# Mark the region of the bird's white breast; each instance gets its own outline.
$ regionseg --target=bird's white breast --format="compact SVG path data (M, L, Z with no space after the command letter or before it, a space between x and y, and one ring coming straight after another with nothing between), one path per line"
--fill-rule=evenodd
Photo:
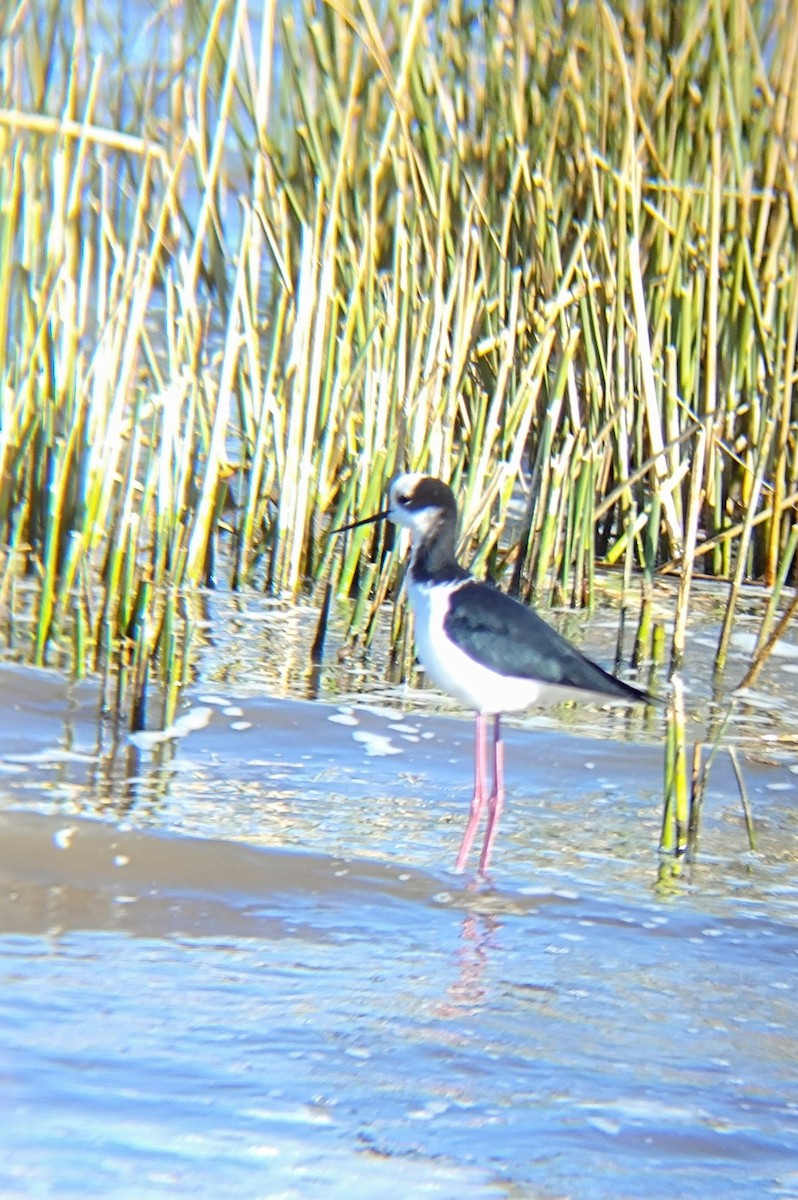
M434 683L472 709L487 713L507 712L525 708L534 703L545 687L537 681L498 674L467 654L450 640L443 627L451 593L469 581L454 581L450 584L421 584L409 581L408 594L414 614L416 650L425 671Z

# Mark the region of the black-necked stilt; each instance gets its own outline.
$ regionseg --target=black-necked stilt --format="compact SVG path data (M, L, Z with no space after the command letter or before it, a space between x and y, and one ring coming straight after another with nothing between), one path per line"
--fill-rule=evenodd
M501 713L523 709L537 702L554 702L580 692L628 702L653 702L655 698L607 673L547 624L533 610L487 583L475 579L456 559L457 506L451 488L439 479L416 474L404 474L393 481L390 490L387 509L333 531L341 532L388 518L411 532L411 552L407 585L414 616L417 655L432 682L476 711L474 797L455 868L464 868L483 812L487 805L487 824L479 865L480 873L488 867L503 802L503 756L500 727ZM492 717L492 780L488 781L488 718Z

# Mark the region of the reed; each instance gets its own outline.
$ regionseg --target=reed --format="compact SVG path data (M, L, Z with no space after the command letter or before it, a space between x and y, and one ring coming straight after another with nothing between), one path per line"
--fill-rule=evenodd
M718 668L742 582L786 583L795 578L796 420L794 389L798 317L796 146L798 139L798 2L547 6L354 0L303 7L195 1L156 18L143 36L150 75L94 53L102 30L84 24L79 6L22 5L5 15L0 40L0 531L6 579L25 571L41 582L30 655L39 662L70 642L80 671L129 645L140 686L153 670L172 681L184 672L179 592L208 582L293 594L331 578L339 595L354 596L352 631L367 642L379 607L397 584L397 554L381 532L352 535L339 559L324 536L329 524L377 508L397 469L425 470L453 480L464 499L463 547L480 568L503 574L521 596L590 604L599 564L623 561L650 582L659 570L681 572L672 660L683 653L694 569L733 582ZM516 492L524 503L520 529L508 527L508 500ZM637 656L656 640L645 605Z
M672 702L669 706L664 760L665 774L663 821L660 839L660 850L666 857L662 865L661 878L678 876L681 872L680 861L687 850L691 791L687 770L686 722L684 699L681 677L676 673L672 679Z

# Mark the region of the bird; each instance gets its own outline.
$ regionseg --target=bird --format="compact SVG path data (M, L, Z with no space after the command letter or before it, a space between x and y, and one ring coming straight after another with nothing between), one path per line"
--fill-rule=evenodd
M534 609L505 593L491 582L480 580L459 563L456 554L458 510L453 490L441 479L418 473L403 473L389 485L387 508L331 531L337 534L386 519L410 532L410 557L405 584L414 618L416 654L430 680L476 713L474 789L467 822L454 869L465 869L482 817L487 816L478 870L484 877L489 866L504 802L504 773L501 716L537 704L584 696L631 703L658 703L658 698L606 672L543 620Z

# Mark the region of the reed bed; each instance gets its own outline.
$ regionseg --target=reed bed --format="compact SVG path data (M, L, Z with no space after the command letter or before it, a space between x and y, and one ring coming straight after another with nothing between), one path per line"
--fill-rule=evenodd
M761 641L763 656L795 578L797 473L795 380L798 333L798 2L577 5L346 0L298 6L195 0L154 13L122 51L123 31L85 23L84 7L31 2L5 12L0 40L0 512L4 602L22 572L39 581L30 655L38 663L68 640L78 672L129 660L140 698L154 669L176 690L192 633L182 605L187 589L213 583L293 595L327 581L352 603L352 633L366 643L384 599L396 592L399 561L388 532L359 531L336 547L325 530L378 507L397 470L422 470L451 480L463 501L462 549L475 565L537 603L591 604L599 565L617 565L644 582L636 660L664 653L650 604L656 574L679 573L671 661L678 666L685 649L691 585L698 572L728 583L728 598L716 663L722 668L740 587L751 579L777 586ZM408 646L407 630L395 617L396 645Z

